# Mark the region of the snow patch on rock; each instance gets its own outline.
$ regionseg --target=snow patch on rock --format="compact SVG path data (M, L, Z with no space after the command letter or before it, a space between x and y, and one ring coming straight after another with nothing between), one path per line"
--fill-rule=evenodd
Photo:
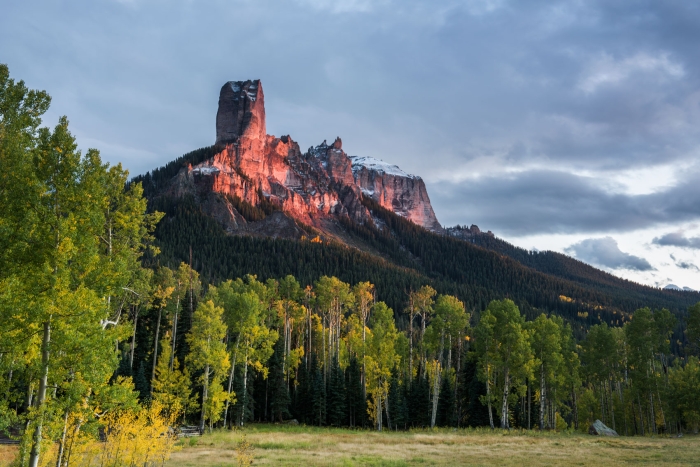
M384 173L388 175L392 175L406 178L419 179L420 177L408 174L397 166L369 156L349 156L350 160L351 160L353 173L355 173L363 168L380 173Z

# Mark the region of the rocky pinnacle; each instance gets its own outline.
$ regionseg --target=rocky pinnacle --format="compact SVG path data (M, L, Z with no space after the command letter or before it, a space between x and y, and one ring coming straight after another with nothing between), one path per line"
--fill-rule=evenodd
M223 144L235 142L244 137L254 139L264 139L266 135L264 96L260 80L248 80L246 81L234 81L228 82L221 88L216 119L216 144Z

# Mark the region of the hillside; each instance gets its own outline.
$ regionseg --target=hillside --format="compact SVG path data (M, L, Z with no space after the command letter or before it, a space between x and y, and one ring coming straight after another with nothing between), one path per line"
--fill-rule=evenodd
M152 196L150 208L166 212L166 217L155 232L162 254L156 261L173 266L188 259L191 246L194 266L205 280L215 283L223 279L255 274L261 279L278 278L290 273L306 285L323 275L333 275L351 283L368 280L377 285L377 299L386 301L397 312L404 308L408 292L429 283L440 292L457 295L472 312L479 313L491 300L507 297L517 302L530 318L543 311L561 315L574 324L577 333L581 333L591 325L603 321L613 325L620 325L639 307L667 308L679 315L697 300L696 294L650 288L619 279L561 255L547 253L517 257L518 249L511 250L513 257L458 239L430 232L383 208L368 198L363 198L363 204L372 214L375 222L362 224L346 219L335 224L335 232L342 232L343 243L339 234L326 241L312 241L313 231L298 240L260 235L227 233L218 221L204 212L194 197ZM268 216L258 208L253 208L262 219L249 223L254 226L285 215L278 212Z

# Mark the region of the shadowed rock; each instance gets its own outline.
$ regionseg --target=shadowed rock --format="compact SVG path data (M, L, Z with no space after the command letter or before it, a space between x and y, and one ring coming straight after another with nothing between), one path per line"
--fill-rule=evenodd
M616 431L608 427L600 420L596 420L593 424L590 425L589 430L589 434L591 435L606 436L615 437L619 436Z

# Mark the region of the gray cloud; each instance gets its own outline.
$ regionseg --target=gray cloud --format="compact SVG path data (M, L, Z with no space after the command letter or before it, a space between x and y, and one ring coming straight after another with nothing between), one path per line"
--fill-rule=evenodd
M262 78L265 88L270 132L291 135L305 147L339 133L352 153L383 157L427 178L436 166L467 161L497 153L507 153L513 167L537 158L555 165L612 170L684 160L700 144L698 95L700 59L694 46L700 41L700 11L689 2L591 2L419 0L277 0L251 0L153 1L125 0L112 2L28 0L6 7L0 20L0 55L14 74L33 86L47 89L54 98L51 122L60 114L68 114L79 137L88 138L111 160L121 160L136 173L161 164L184 152L211 143L218 88L228 79ZM287 114L300 107L311 110L301 120Z
M699 269L695 264L683 261L680 261L675 264L680 268L685 269L699 271L700 271L700 267Z
M691 262L677 259L672 253L670 257L678 268L689 270L700 271L700 269L698 266Z
M660 237L655 237L651 243L662 246L675 246L685 248L700 249L700 237L686 237L682 231L679 231L666 234Z
M98 147L109 162L121 162L135 174L157 167L192 149L212 144L218 91L226 80L260 78L264 82L269 133L291 135L304 148L340 134L349 153L378 157L425 178L440 221L447 225L474 222L499 234L620 231L698 218L700 214L700 185L689 177L661 192L642 196L610 194L596 180L574 174L669 165L687 166L695 162L700 141L700 54L700 10L691 2L574 2L483 0L466 2L462 0L229 0L141 0L56 2L49 0L28 0L4 5L0 21L0 61L8 63L13 77L24 79L30 87L48 90L54 100L46 121L53 125L59 115L67 114L81 147ZM485 159L483 174L506 166L516 173L486 176L457 184L440 181L446 171L452 174ZM548 171L529 170L532 166L549 167Z
M538 170L522 172L505 176L482 177L471 181L456 183L441 182L428 187L432 196L440 207L437 212L439 219L446 225L462 222L474 222L495 231L516 236L541 233L566 233L612 231L623 232L664 224L691 220L700 217L700 174L690 171L686 178L673 187L656 193L641 195L612 194L603 189L595 178L579 176L564 172Z
M617 242L611 237L585 239L572 245L565 250L569 253L583 261L612 269L625 269L641 271L648 271L654 269L646 259L623 252L619 249Z

